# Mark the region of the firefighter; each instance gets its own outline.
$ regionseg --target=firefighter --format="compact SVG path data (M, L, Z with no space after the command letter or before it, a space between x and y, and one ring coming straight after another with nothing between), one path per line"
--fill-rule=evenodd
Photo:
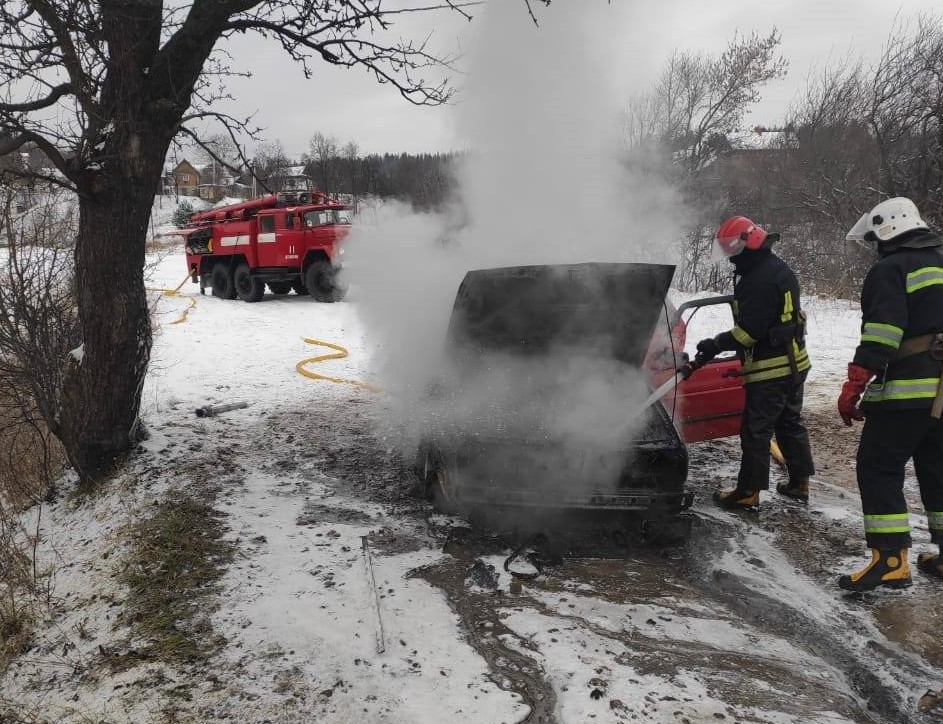
M788 481L777 485L777 492L801 503L809 502L809 477L815 473L808 435L801 418L805 378L811 365L805 346L805 315L800 306L800 291L796 277L788 265L772 252L771 246L780 236L769 233L746 217L736 216L725 220L716 231L714 254L716 259L728 258L735 268L733 309L735 326L730 330L698 342L697 349L703 359L710 360L723 351L735 351L741 360L745 392L745 404L741 426L741 461L737 484L733 489L714 493L714 500L723 508L757 510L760 491L769 489L770 465L770 445L774 434L785 459L789 475Z
M912 200L894 197L877 205L848 232L847 239L876 242L879 258L868 272L861 292L862 334L838 401L838 411L846 425L865 419L857 453L857 479L862 502L866 542L871 551L871 561L860 570L839 579L841 589L860 591L885 586L900 588L912 585L908 557L911 540L907 505L903 490L906 463L912 457L932 542L943 548L943 424L940 419L943 406L943 252L943 239L929 229ZM920 554L917 563L919 570L943 580L943 560L939 552Z

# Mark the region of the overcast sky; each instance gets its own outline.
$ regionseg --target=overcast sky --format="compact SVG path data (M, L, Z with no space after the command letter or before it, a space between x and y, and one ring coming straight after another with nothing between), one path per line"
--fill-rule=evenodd
M907 19L922 12L943 13L942 0L781 0L775 3L752 0L611 0L557 0L541 13L548 23L558 6L577 2L587 13L600 14L602 31L612 36L599 43L574 38L576 45L561 52L594 54L602 47L619 49L606 60L611 71L608 86L615 97L626 97L656 75L666 55L676 47L718 53L736 31L767 33L776 26L782 33L781 53L791 62L787 78L765 88L764 99L748 120L749 124L778 122L811 70L850 53L874 60L897 16ZM252 37L235 39L229 47L238 67L253 71L251 79L236 79L229 85L237 100L235 109L246 113L257 110L256 122L266 128L266 139L281 141L289 155L299 156L307 150L309 137L318 130L343 142L354 140L363 152L433 152L466 147L470 141L461 130L462 90L475 79L457 74L452 79L459 92L454 104L441 108L413 107L388 86L380 86L365 71L339 69L314 61L314 76L310 80L272 43ZM456 14L445 12L401 21L396 27L400 35L420 39L432 31L432 45L441 52L474 53L477 23L465 21ZM541 41L540 30L521 24L521 53ZM504 4L520 2L522 17L527 19L522 0L490 0ZM646 27L642 42L630 28ZM474 10L479 14L489 11L484 7Z

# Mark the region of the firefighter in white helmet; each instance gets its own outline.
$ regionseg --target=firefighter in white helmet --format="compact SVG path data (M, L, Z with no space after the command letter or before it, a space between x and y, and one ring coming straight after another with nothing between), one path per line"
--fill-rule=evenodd
M902 588L912 584L908 556L911 541L908 508L903 489L906 462L913 459L932 542L943 548L943 392L943 258L941 237L931 231L910 199L899 197L883 201L859 219L846 238L875 242L880 257L867 274L861 294L862 325L861 337L838 401L838 411L847 426L854 420L865 420L857 452L857 479L862 501L866 542L871 551L871 561L861 569L838 580L841 589L860 591L883 586ZM938 550L918 556L918 569L943 580L943 559Z

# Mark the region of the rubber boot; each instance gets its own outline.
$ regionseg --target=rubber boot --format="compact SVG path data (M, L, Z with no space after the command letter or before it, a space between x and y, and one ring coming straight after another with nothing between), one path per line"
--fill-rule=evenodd
M917 568L925 574L936 578L943 579L943 545L941 545L939 553L922 553L918 555L917 564Z
M910 570L908 562L908 549L875 549L871 549L872 558L870 563L862 569L849 575L841 576L838 582L840 588L851 591L868 591L883 585L892 588L906 588L912 585Z
M790 479L788 483L782 483L778 484L776 490L779 494L795 500L802 503L808 503L809 497L809 477L802 477L804 478Z
M713 496L713 500L721 507L725 509L737 509L754 511L758 510L759 500L759 492L742 490L737 488L727 491L716 491Z

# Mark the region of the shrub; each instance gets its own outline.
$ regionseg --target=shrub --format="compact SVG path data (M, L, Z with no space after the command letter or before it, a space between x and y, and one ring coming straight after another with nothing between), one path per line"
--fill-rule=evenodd
M188 201L185 200L180 202L173 214L172 221L177 228L185 228L189 223L190 215L194 213L193 205Z

